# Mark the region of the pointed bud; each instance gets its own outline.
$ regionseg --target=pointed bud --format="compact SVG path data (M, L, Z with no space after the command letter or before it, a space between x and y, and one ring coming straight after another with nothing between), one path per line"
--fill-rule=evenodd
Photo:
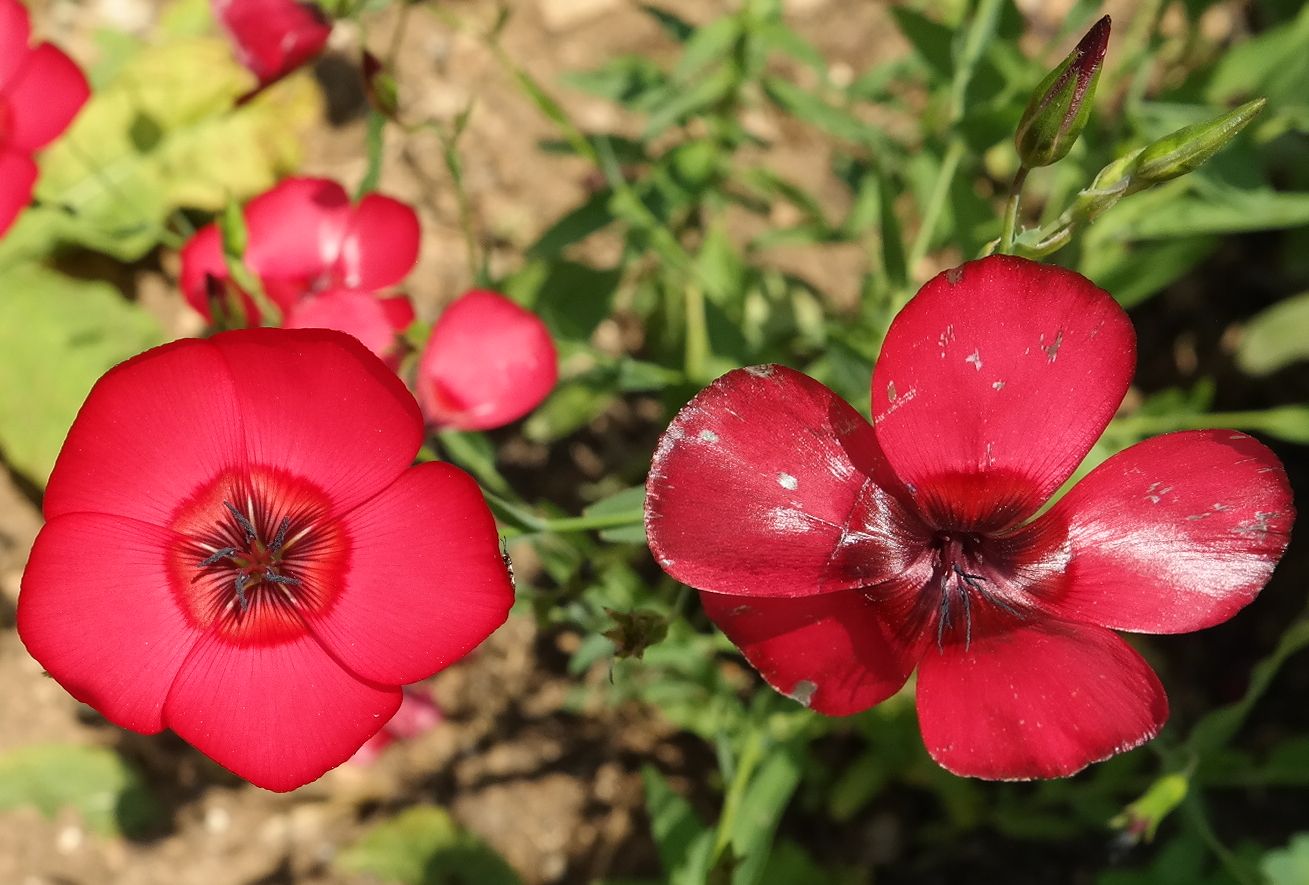
M398 85L394 76L375 55L364 49L362 61L362 73L366 95L369 103L378 113L389 119L395 119L398 109Z
M1089 117L1092 101L1107 47L1110 30L1110 18L1107 14L1091 28L1065 60L1048 75L1036 89L1020 121L1015 140L1016 148L1024 166L1034 168L1049 165L1063 158L1078 138Z
M1189 778L1183 774L1169 774L1161 777L1152 784L1145 794L1129 805L1118 815L1110 821L1110 825L1123 831L1128 845L1152 841L1160 823L1184 801L1189 790Z
M1264 107L1266 99L1260 97L1212 120L1185 127L1147 146L1142 153L1136 171L1136 176L1143 185L1156 184L1183 175L1196 169L1229 143Z

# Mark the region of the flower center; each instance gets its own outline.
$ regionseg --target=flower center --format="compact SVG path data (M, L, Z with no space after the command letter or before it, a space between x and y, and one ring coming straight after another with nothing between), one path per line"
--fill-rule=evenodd
M297 602L294 589L303 583L295 573L294 549L297 543L308 535L309 527L304 527L292 534L292 518L284 515L271 535L255 523L258 515L252 506L247 514L228 501L223 501L225 512L210 537L223 545L214 548L197 566L199 572L192 581L198 581L205 576L217 577L220 584L230 581L235 600L241 612L246 612L250 603L248 593L264 588L270 595L276 590L291 606ZM201 541L200 546L207 550L214 545Z
M971 644L973 632L974 604L978 603L1020 619L1024 617L1022 599L1010 599L1013 590L1006 576L998 573L994 552L988 561L985 536L970 533L938 532L933 539L933 572L927 589L936 591L936 641L939 648L943 647L948 635L955 637L962 631L965 647ZM993 613L978 611L979 617Z

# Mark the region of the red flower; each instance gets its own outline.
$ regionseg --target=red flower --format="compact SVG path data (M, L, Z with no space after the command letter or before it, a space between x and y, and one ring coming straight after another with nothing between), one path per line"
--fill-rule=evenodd
M447 463L410 464L422 441L421 414L398 378L352 338L332 330L260 330L231 331L208 340L185 340L148 351L111 370L95 385L72 428L46 489L44 526L29 557L18 608L18 630L29 651L69 692L124 728L148 734L169 727L210 757L261 787L282 791L300 786L349 758L401 706L401 686L425 678L468 653L505 620L513 595L491 515L473 479Z
M474 290L464 294L447 307L435 325L420 360L417 383L418 398L429 421L435 425L466 430L482 430L502 426L520 418L538 405L552 391L558 376L556 351L549 332L539 317L495 292Z
M1042 516L1035 515L1080 463L1121 402L1134 368L1134 334L1126 314L1107 294L1072 272L1010 257L992 257L945 272L929 282L893 322L873 374L873 425L819 382L779 365L731 371L681 410L659 444L648 479L647 529L654 555L670 575L700 590L704 608L774 688L823 713L842 716L863 710L896 693L917 666L917 707L925 744L935 761L956 774L999 779L1064 776L1152 738L1167 718L1167 699L1154 671L1112 629L1156 633L1188 632L1224 621L1257 596L1286 545L1294 511L1283 467L1264 446L1240 432L1208 431L1168 434L1131 447L1096 468Z
M322 51L331 34L332 24L316 4L292 0L211 0L214 16L233 41L238 60L259 78L261 86L280 79L316 56Z
M404 296L378 299L372 293L397 284L410 272L418 258L420 232L418 218L410 206L388 197L369 193L354 207L341 184L325 179L289 178L249 202L244 210L248 241L243 263L259 278L267 295L283 313L283 325L290 328L332 328L352 334L382 358L396 358L396 335L413 321L412 307ZM182 249L181 285L189 303L207 319L213 321L210 298L212 280L228 280L220 231L213 223L200 230ZM248 294L239 293L246 324L258 325L260 312Z
M66 129L89 96L89 87L83 73L68 56L48 42L29 47L30 23L27 9L16 0L0 0L0 235L6 232L21 210L30 202L38 171L31 155L52 141Z
M428 694L406 687L403 691L403 699L399 708L385 726L361 746L348 761L360 765L368 765L374 762L384 750L397 740L405 740L420 736L437 726L442 720L442 713Z

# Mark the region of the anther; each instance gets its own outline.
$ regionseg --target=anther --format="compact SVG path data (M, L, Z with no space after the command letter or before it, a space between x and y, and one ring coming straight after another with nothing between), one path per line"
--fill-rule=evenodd
M289 517L284 517L281 521L275 536L268 550L270 554L277 554L281 549L286 539L287 534L289 530L291 521Z
M235 588L240 609L243 613L249 608L249 602L244 592L251 582L251 577L245 573L240 573L235 580Z
M236 554L238 549L234 547L226 547L218 550L198 564L198 568L206 568Z
M300 580L294 577L286 575L281 575L269 569L264 572L263 580L269 583L275 584L297 586L301 584Z
M245 532L247 542L257 540L257 532L255 527L248 517L232 504L224 500L224 505L229 511L233 517Z

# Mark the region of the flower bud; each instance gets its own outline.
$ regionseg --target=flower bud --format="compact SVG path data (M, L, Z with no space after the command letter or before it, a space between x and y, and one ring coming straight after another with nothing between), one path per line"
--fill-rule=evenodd
M362 74L366 94L369 104L380 114L389 119L395 119L398 109L398 85L394 76L375 55L364 49L362 61Z
M1065 157L1084 128L1089 116L1093 97L1107 47L1110 30L1110 18L1107 14L1092 27L1062 63L1047 75L1035 91L1020 121L1015 140L1017 151L1024 166L1032 168L1050 165Z
M1148 145L1141 154L1135 174L1142 184L1156 184L1183 175L1196 169L1229 143L1264 107L1266 99L1258 98L1212 120L1185 127Z

